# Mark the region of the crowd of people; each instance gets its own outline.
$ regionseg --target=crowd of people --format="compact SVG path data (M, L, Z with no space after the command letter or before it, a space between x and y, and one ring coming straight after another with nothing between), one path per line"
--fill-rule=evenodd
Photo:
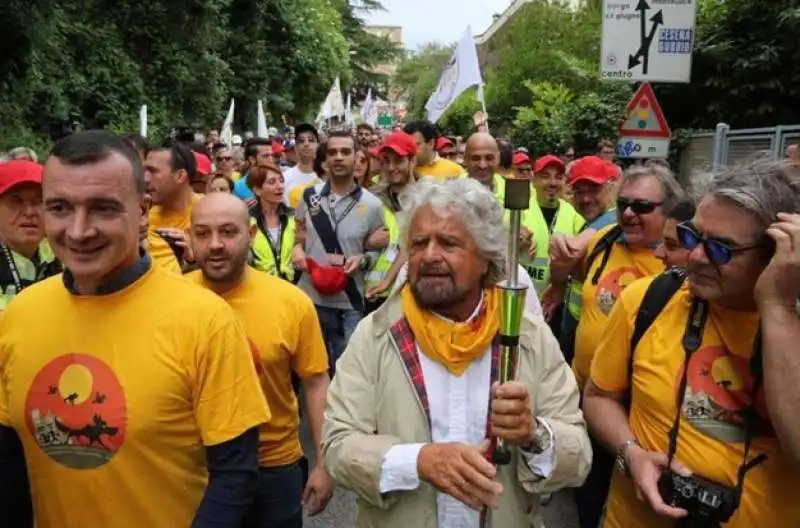
M303 123L266 137L222 143L218 132L150 144L143 138L102 131L76 132L59 141L41 164L31 149L14 149L0 165L0 527L235 527L294 528L325 509L337 485L356 492L358 527L542 527L541 509L550 494L572 487L581 528L800 526L800 507L792 495L800 481L800 362L793 348L800 337L800 174L795 146L786 160L754 159L700 179L678 178L663 159L619 167L613 142L601 141L594 152L580 157L571 143L540 158L482 131L465 139L443 137L433 123L419 120L383 133L363 124L352 130L324 130ZM512 275L528 289L512 379L501 384L503 283ZM509 179L528 181L531 198L516 234L504 206ZM307 420L316 451L312 467L300 443L301 414ZM511 454L504 463L490 457L499 441Z

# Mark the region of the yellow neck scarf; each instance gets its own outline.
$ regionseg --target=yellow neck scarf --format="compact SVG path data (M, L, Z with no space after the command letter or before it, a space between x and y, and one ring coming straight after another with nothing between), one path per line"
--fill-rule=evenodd
M485 352L495 337L499 329L499 315L500 291L493 287L484 291L482 315L470 322L453 322L447 321L426 310L422 310L417 304L408 285L401 292L404 314L410 326L419 347L427 356L443 365L454 375L461 376L472 362Z

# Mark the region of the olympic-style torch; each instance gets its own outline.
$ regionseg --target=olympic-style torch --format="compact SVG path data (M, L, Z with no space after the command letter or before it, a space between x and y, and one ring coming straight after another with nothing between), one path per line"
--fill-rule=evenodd
M514 379L517 360L520 331L525 305L527 286L519 284L518 269L518 255L522 212L529 208L530 192L530 183L526 180L506 179L505 184L504 208L510 211L510 220L507 268L507 281L497 286L502 290L500 312L500 340L501 351L497 382L502 384ZM496 465L508 465L511 461L511 454L500 438L492 438L492 463Z

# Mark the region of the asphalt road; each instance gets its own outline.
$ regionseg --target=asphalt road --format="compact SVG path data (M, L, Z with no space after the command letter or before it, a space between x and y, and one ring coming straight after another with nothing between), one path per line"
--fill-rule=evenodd
M323 513L316 517L306 519L304 526L308 528L351 528L355 526L356 498L352 492L337 487L332 499ZM567 490L554 495L548 506L544 508L544 519L547 528L578 528L578 523L571 492ZM311 467L315 464L315 452L312 439L304 421L301 430L301 435L304 451L308 456Z

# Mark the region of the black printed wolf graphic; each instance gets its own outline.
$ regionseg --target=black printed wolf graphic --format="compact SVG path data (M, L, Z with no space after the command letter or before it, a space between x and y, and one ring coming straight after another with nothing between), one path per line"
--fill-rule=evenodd
M77 438L84 437L89 441L88 446L94 445L95 443L108 450L110 448L103 443L101 437L104 435L111 437L115 436L118 431L118 427L108 427L107 423L98 413L93 416L93 423L78 429L73 429L61 423L56 418L55 425L60 431L66 433L69 438Z

